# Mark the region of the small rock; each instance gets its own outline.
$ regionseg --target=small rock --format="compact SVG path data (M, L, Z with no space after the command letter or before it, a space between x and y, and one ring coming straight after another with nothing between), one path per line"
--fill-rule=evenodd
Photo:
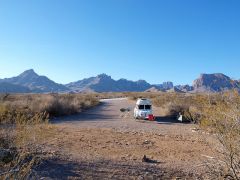
M149 158L145 155L144 155L142 159L142 162L151 163L160 163L158 161L154 160L153 160Z
M8 150L1 148L0 149L0 162L7 163L11 162L13 160L13 156L11 152Z
M142 143L145 144L149 144L151 142L148 140L146 140Z

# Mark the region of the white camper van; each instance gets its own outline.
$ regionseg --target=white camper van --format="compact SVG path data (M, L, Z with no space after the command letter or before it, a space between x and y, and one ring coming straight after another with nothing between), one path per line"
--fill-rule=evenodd
M137 119L149 119L154 120L152 108L152 104L150 100L148 99L138 99L134 110L134 118Z

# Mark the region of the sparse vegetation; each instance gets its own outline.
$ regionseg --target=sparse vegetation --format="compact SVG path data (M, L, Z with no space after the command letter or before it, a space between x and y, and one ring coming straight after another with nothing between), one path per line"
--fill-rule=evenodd
M48 157L50 152L45 152L43 147L49 138L54 136L55 132L54 126L50 125L48 122L50 117L73 114L80 112L85 109L89 108L98 104L98 100L91 95L67 94L60 95L58 94L42 94L20 95L15 95L3 94L0 98L0 170L0 178L9 179L26 179L35 176L33 167L40 162L42 158Z
M129 94L130 98L135 100L139 97L146 97L152 99L153 103L164 110L166 116L176 116L179 112L184 115L185 119L199 124L205 131L209 131L213 134L215 134L220 145L218 149L219 154L218 158L214 158L209 162L207 162L207 165L211 171L211 176L219 178L224 178L240 180L240 97L238 91L229 91L224 93L202 94L188 94L166 93L159 93L155 94L151 93L145 93Z
M231 179L240 180L240 95L236 92L228 92L218 96L219 100L212 105L205 109L203 122L207 122L208 126L210 126L212 133L214 133L220 143L218 150L219 155L218 158L211 159L207 164L210 168L212 174L218 177L223 177L226 179Z
M72 94L33 94L29 95L2 95L0 103L0 122L7 121L16 122L16 119L22 119L20 117L24 116L23 119L28 120L33 119L36 115L38 119L40 117L44 119L49 116L51 117L56 116L68 115L80 112L86 109L97 105L99 101L96 97L92 95ZM27 113L27 116L22 115Z
M217 178L240 179L240 145L240 97L238 92L232 91L231 92L206 94L160 93L106 93L102 94L98 93L90 94L47 94L13 95L5 94L0 97L0 122L1 126L0 133L0 149L1 153L0 162L0 166L2 170L0 173L0 177L11 178L24 179L35 176L33 167L43 159L49 157L49 152L45 152L42 145L47 141L49 137L53 137L55 133L54 127L48 123L50 117L74 114L82 111L98 104L99 99L105 98L128 97L133 100L142 97L150 98L155 106L160 107L163 116L170 116L175 117L180 113L189 121L199 124L202 129L215 135L218 141L218 155L205 163L209 168L212 177Z

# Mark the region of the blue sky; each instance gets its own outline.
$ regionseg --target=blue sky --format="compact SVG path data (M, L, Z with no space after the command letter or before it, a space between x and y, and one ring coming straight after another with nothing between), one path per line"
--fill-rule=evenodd
M233 78L240 79L240 0L100 0L4 0L0 0L0 78L9 77L16 75L27 69L33 68L37 73L46 75L55 81L61 83L66 83L102 73L107 73L115 79L124 78L133 80L144 79L151 83L159 83L170 80L177 84L190 84L201 73L210 73L221 72Z

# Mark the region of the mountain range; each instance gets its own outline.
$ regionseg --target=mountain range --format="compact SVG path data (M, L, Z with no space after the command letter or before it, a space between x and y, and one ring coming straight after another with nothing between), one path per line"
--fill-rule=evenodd
M67 87L73 91L78 92L87 92L91 91L98 92L124 92L129 91L127 92L135 91L140 92L150 88L151 86L152 85L143 80L135 81L131 81L124 79L114 80L109 76L105 74L101 74L97 76L85 79L75 82L70 83L65 86Z
M101 74L95 77L92 77L77 81L66 84L65 85L56 83L45 76L40 76L32 69L25 71L19 75L15 77L10 78L0 79L0 93L48 93L52 92L61 93L96 92L141 92L145 91L150 92L156 92L160 91L167 92L177 92L181 93L190 92L217 92L229 90L236 89L240 91L240 81L236 80L233 80L229 77L225 75L220 73L212 74L201 74L199 78L194 81L192 86L188 85L180 85L174 86L172 82L165 82L161 84L151 84L143 80L136 81L132 81L125 79L114 80L112 77L105 74Z
M0 83L2 83L8 83L8 87L10 84L15 86L15 89L11 91L14 92L23 92L21 91L20 91L23 87L26 88L26 92L40 93L53 92L62 92L70 90L65 86L60 84L58 84L56 83L45 76L40 76L32 69L25 71L19 75L15 77L2 79L1 78ZM0 84L0 86L1 87L2 85ZM1 89L0 87L1 90L4 86ZM19 86L19 90L18 89Z

